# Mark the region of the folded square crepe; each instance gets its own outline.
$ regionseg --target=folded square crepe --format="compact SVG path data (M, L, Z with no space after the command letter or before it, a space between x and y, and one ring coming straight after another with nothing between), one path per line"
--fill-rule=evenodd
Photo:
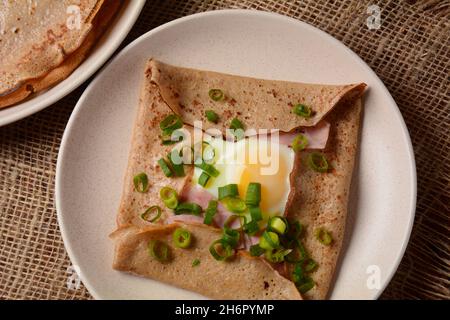
M132 136L132 142L121 202L117 218L117 229L111 236L115 243L114 269L150 278L199 293L207 297L218 299L326 299L331 284L344 235L351 178L357 149L361 110L361 97L366 85L362 83L346 85L322 85L258 79L173 66L151 59L146 65L137 116ZM290 279L262 258L250 256L246 250L239 250L234 260L224 262L216 261L208 251L209 245L221 235L221 229L195 222L173 222L169 219L173 214L160 199L159 190L166 185L180 192L191 182L193 171L192 166L185 166L186 177L167 178L157 164L157 160L167 155L173 146L161 145L160 123L165 117L174 113L178 114L189 131L196 120L202 120L204 130L213 127L225 131L234 117L240 117L248 128L278 129L282 132L292 132L298 128L313 127L324 119L331 124L328 141L323 152L333 169L321 174L304 166L309 150L296 153L293 168L289 177L291 185L289 199L284 214L290 219L297 220L307 227L304 239L304 246L320 267L310 275L315 283L315 287L302 296ZM169 245L171 252L171 262L160 263L148 255L147 245L151 239L163 240ZM193 246L188 250L175 247L172 242L172 232L180 226L190 231L195 239ZM163 210L161 219L155 223L144 222L139 216L149 205L159 205ZM149 190L145 193L135 192L132 178L139 172L146 172L149 178ZM326 228L333 236L333 244L325 247L315 238L313 230L320 227ZM299 102L310 106L314 113L310 118L303 118L291 112L293 103ZM207 93L212 88L221 88L227 98L219 103L212 101ZM213 110L221 117L217 124L207 121L205 117L205 110ZM192 268L193 259L200 259L201 265Z

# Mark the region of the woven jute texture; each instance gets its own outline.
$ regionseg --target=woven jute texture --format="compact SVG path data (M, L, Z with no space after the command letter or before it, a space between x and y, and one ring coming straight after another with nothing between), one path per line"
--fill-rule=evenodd
M449 299L450 259L449 249L450 157L450 5L449 1L426 0L420 1L360 1L257 1L219 0L201 1L149 0L136 24L122 46L151 29L176 18L203 11L231 8L243 8L277 12L309 23L327 32L343 42L367 62L384 82L399 106L410 132L416 156L418 179L418 195L416 218L411 238L406 253L396 274L381 297L391 299ZM86 85L42 112L0 129L0 299L91 299L83 285L77 286L58 228L54 203L54 186L57 155L63 132L73 108ZM368 5L376 4L381 7L381 28L370 31L366 24Z

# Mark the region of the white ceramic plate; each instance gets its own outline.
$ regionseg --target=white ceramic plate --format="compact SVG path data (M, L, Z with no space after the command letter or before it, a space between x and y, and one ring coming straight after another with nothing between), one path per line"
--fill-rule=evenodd
M98 75L81 97L71 117L64 135L58 160L56 184L56 202L60 226L65 244L72 262L78 267L83 282L94 297L103 299L200 298L199 295L154 281L129 275L112 270L113 244L108 238L108 234L115 229L115 219L121 193L124 173L126 168L132 128L137 108L144 64L151 55L171 64L263 78L320 83L342 83L365 82L369 87L366 96L358 167L354 176L354 186L351 199L347 237L331 298L336 299L373 299L378 297L395 272L407 245L414 217L416 194L415 162L408 132L398 108L384 85L371 69L354 53L329 35L307 24L279 15L254 11L228 10L198 14L172 21L149 32L132 43L113 59Z
M16 105L6 108L0 109L0 126L8 124L21 119L37 112L49 106L74 90L86 80L103 65L119 46L126 36L137 19L146 0L135 0L129 2L122 8L116 18L89 55L74 71L70 76L56 85Z

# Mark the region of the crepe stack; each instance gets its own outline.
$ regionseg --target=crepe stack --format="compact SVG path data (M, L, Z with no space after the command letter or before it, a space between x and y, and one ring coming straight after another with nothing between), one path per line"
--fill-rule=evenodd
M115 243L114 269L161 281L217 299L325 299L328 295L344 236L350 185L357 149L361 110L361 97L366 86L362 83L343 85L322 85L258 79L173 66L151 59L146 65L121 202L117 218L117 229L111 236ZM282 209L278 214L286 218L290 226L299 221L303 227L301 242L314 266L308 270L308 288L299 286L299 275L295 268L299 264L275 263L267 258L269 253L259 256L251 254L245 244L237 247L232 258L221 262L214 258L209 249L212 243L223 235L224 223L217 217L224 213L217 213L212 224L203 224L206 207L213 197L213 187L198 187L198 167L184 165L184 176L167 177L157 161L173 150L174 145L163 145L160 124L167 116L175 114L181 119L187 132L193 132L200 122L203 130L217 129L225 135L234 118L239 118L246 128L279 130L280 150L285 150L289 172L282 177L253 177L269 183L261 183L262 198L272 199L280 189L286 188L277 204ZM179 214L165 205L160 196L160 189L166 186L176 191L182 201L198 202L203 212L199 215ZM157 240L166 245L170 258L162 262L149 253L149 245ZM219 167L220 175L208 183L213 186L222 181L235 181L239 185L243 175L233 180L237 170L227 171L226 164ZM193 241L188 248L178 248L173 237L174 231L181 228L192 234ZM319 173L308 166L310 155L319 151L330 165ZM150 222L140 216L149 206L158 206L162 209L160 219ZM292 138L300 133L309 137L309 145L303 150L294 152ZM146 190L137 191L134 179L138 173L145 173L149 183ZM300 116L293 111L299 102L313 112L306 116ZM219 137L215 144L250 143L252 136L240 140L228 142ZM255 246L263 247L259 236L243 236ZM220 88L221 99L211 99L212 88ZM208 121L207 110L219 115L217 121ZM328 241L319 241L321 230L329 237ZM288 140L291 147L281 146L283 139Z
M90 50L103 33L121 5L123 1L109 0L64 0L58 1L41 0L37 1L1 1L0 9L0 108L10 106L65 79L87 56Z

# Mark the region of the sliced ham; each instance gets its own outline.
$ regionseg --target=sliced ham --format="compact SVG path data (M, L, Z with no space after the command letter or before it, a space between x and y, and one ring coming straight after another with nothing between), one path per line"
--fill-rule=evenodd
M320 121L316 126L312 127L302 128L293 132L287 133L280 133L280 144L288 145L291 146L294 139L300 132L307 138L308 142L306 149L325 149L328 140L330 129L330 123L324 121Z
M181 197L182 201L195 203L201 206L205 211L208 206L209 201L215 198L207 191L199 186L195 185L191 185L185 187L182 192ZM213 218L213 222L216 227L223 228L226 221L233 213L229 212L220 202L218 203L217 212ZM235 220L229 227L236 228L240 226L239 221Z

